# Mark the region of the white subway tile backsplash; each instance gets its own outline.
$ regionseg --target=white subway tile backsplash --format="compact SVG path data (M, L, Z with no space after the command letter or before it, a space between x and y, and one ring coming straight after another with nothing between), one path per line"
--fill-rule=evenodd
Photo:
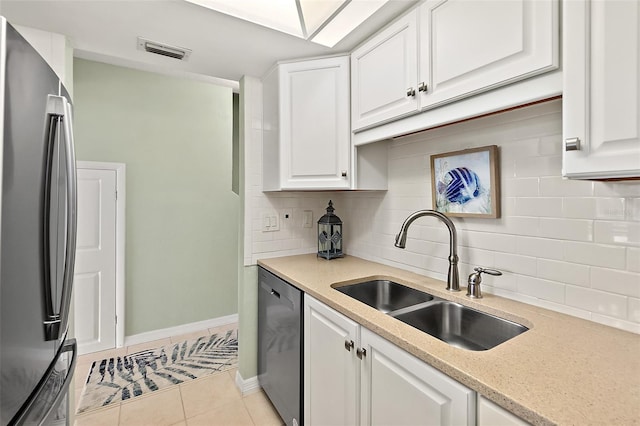
M628 320L633 322L640 323L640 299L632 298L628 298Z
M640 197L640 186L637 181L627 181L625 182L594 182L595 195L599 197Z
M595 221L594 233L596 242L608 244L610 243L640 246L640 223L617 221Z
M562 216L566 218L587 219L595 219L596 215L596 198L563 198Z
M517 178L526 177L558 176L562 168L562 156L551 156L549 157L529 157L515 160L515 174Z
M633 297L640 298L640 273L628 272L604 268L592 267L591 270L591 287L605 291Z
M458 254L461 263L465 263L473 266L474 267L478 266L487 267L494 267L494 261L496 254L494 251L470 248L468 247L459 247ZM472 272L470 270L469 274ZM501 254L497 254L498 256Z
M627 270L635 272L640 272L640 248L635 248L627 247Z
M562 217L562 198L554 197L555 198L537 197L518 197L516 200L516 215L519 216L554 217Z
M589 287L590 280L589 267L584 265L580 265L567 262L544 259L537 259L537 276L544 279L576 285L585 287Z
M541 138L539 142L539 155L544 156L548 156L555 155L559 156L562 155L562 139L561 135L554 135Z
M517 288L519 293L541 299L558 303L564 303L565 299L565 285L560 283L527 276L517 276Z
M606 220L625 220L625 198L595 198L596 202L596 218Z
M525 178L516 179L512 178L508 179L504 179L502 190L503 193L513 197L534 197L539 195L539 178L535 177Z
M637 334L640 334L640 324L627 321L620 319L598 314L593 312L591 315L591 320L597 323L627 331Z
M640 221L640 198L627 198L626 203L625 216L626 220L635 221Z
M467 231L465 234L466 238L466 242L469 247L480 248L492 250L499 252L513 253L515 250L516 237L512 235L508 235L493 233Z
M566 303L571 306L597 313L622 319L627 319L627 299L626 297L605 292L581 287L566 286Z
M604 267L618 269L625 269L625 248L613 245L604 245L591 243L571 242L564 242L564 259L570 262Z
M543 238L535 238L518 236L516 240L516 252L520 254L542 258L562 260L564 256L564 242L559 240Z
M561 102L555 102L517 110L507 113L407 136L388 144L388 192L304 192L262 193L260 143L246 155L246 222L247 259L316 252L316 223L331 198L344 224L345 252L442 280L446 280L449 235L445 226L434 218L421 218L411 226L406 250L393 248L394 238L406 217L415 210L431 208L430 155L462 149L497 144L500 150L500 162L502 215L499 219L452 218L458 230L459 269L462 286L475 266L503 269L504 276L483 278L484 291L634 332L640 333L640 201L640 182L598 182L562 179L561 175ZM284 231L261 233L261 209L281 209L293 208L294 221ZM312 210L314 215L313 228L301 228L301 210Z
M548 196L552 197L556 196L565 197L584 197L593 196L594 192L594 183L590 181L586 181L565 179L559 176L559 172L554 176L541 176L539 180L539 190L541 196Z
M593 221L589 220L574 219L540 218L540 236L550 238L578 241L593 241Z
M536 258L525 256L505 253L495 255L494 265L496 269L516 274L534 276L536 275Z

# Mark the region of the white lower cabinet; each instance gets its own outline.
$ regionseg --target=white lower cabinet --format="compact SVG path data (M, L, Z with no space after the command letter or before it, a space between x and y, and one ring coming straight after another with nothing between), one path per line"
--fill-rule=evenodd
M359 340L360 326L356 323L306 294L304 298L304 424L309 425L358 425L359 414L357 410L358 404L360 369L360 361L355 355L356 344Z
M478 415L477 426L526 426L530 425L529 423L512 414L478 394Z
M310 425L425 425L476 425L476 393L386 340L311 297L305 294L304 391L305 424Z

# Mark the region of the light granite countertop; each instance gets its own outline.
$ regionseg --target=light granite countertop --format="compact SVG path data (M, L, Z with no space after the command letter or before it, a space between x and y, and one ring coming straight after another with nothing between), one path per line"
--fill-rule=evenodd
M259 260L258 264L314 297L518 416L535 425L640 425L640 336L585 320L485 293L483 299L473 300L466 297L464 291L452 293L445 290L446 283L400 269L350 256L328 261L312 254ZM390 278L399 283L526 325L530 330L488 351L472 351L456 348L335 290L331 286L365 281L374 278Z

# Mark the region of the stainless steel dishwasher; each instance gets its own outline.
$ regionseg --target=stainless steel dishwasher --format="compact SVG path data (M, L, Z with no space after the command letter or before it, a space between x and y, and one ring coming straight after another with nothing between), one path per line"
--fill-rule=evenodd
M303 316L302 312L303 292L261 267L259 272L258 307L258 378L261 386L282 418L288 426L303 425L303 416L302 404L303 398L302 369L303 362L302 351Z

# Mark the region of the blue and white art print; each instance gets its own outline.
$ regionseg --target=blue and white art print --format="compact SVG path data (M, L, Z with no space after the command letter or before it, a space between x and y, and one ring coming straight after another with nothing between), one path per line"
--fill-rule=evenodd
M431 156L431 164L433 208L449 216L499 218L499 183L497 161L497 146L493 145L485 147L453 152Z

